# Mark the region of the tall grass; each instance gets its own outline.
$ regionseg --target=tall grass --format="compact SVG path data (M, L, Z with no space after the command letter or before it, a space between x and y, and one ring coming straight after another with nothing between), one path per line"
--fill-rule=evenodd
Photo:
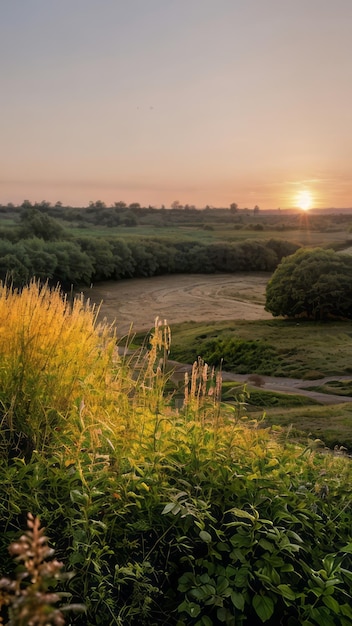
M94 397L99 395L99 403L102 408L107 397L111 375L111 364L115 347L115 341L108 327L96 325L96 313L79 297L71 304L58 288L53 289L34 281L20 292L6 285L0 285L0 386L1 444L19 456L34 449L41 450L51 441L55 432L65 428L77 404L83 402L94 408Z

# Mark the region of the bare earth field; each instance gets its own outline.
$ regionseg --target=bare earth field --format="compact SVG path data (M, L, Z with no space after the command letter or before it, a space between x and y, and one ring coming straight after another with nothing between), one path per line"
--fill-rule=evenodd
M82 292L94 304L101 304L100 319L106 318L109 323L116 323L117 332L120 337L128 333L132 323L134 332L147 331L151 329L157 316L171 324L187 321L219 321L235 319L255 320L272 318L271 314L264 310L266 284L270 277L270 273L238 273L240 274L194 275L173 275L100 283Z

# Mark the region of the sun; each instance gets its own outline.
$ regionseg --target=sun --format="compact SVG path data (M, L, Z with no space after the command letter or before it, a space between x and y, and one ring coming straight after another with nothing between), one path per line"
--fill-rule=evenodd
M307 211L312 208L313 202L313 198L311 192L308 190L302 190L297 194L296 199L296 203L299 208L305 211Z

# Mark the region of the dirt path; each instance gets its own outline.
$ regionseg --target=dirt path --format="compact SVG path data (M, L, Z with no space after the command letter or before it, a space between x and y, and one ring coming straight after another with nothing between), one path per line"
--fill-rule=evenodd
M132 323L134 332L147 331L151 329L157 316L171 324L187 321L218 321L234 319L270 319L271 315L264 310L265 294L265 287L270 275L266 273L242 273L240 274L194 275L174 275L100 283L84 291L84 295L96 304L101 304L101 317L105 317L109 323L116 322L117 332L120 337L127 333Z
M261 383L260 388L264 390L278 392L285 394L292 394L303 395L311 398L322 404L336 404L349 402L352 403L352 397L333 394L327 394L305 388L308 387L320 386L333 380L351 380L351 376L333 376L315 380L310 380L283 378L260 375ZM172 378L175 382L179 382L184 379L185 372L191 373L192 369L192 365L188 364L184 364L169 360L170 369L174 371ZM256 386L248 374L243 375L225 371L221 373L223 381L246 383L252 386Z

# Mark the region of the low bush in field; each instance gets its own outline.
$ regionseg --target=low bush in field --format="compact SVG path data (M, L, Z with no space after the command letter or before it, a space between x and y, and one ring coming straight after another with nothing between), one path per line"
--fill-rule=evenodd
M288 441L284 446L258 422L247 426L236 409L220 405L221 378L199 360L185 381L184 405L176 412L164 392L166 376L164 370L170 339L167 327L156 325L149 352L131 357L117 355L106 328L95 326L94 314L80 304L59 307L58 294L34 285L17 295L4 290L0 298L0 322L3 329L13 314L17 321L6 328L9 341L0 343L1 362L10 363L10 354L16 348L8 392L0 381L4 410L0 467L0 575L12 578L14 566L6 547L21 535L28 512L40 516L55 549L56 556L74 576L61 585L71 604L85 604L86 613L70 616L70 624L129 625L202 626L225 624L351 625L352 621L351 464L346 458L319 454L313 446L299 447ZM19 439L22 429L35 443L23 452ZM80 319L80 332L69 334L65 351L64 332ZM69 367L76 374L72 385L66 387ZM31 380L36 408L31 412ZM13 405L12 422L5 417ZM55 332L61 327L62 343ZM12 446L16 431L17 449Z

